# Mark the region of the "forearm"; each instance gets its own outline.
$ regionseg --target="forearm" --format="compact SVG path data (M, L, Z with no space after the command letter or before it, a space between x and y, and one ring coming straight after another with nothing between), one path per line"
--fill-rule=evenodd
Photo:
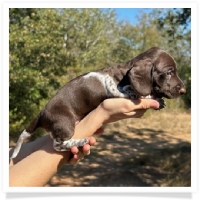
M13 159L10 160L10 164L9 166L11 167L25 158L34 152L40 150L49 140L49 136L47 135L48 136L44 136L32 142L30 142L22 144L21 148L18 155ZM10 158L13 153L14 148L10 149L9 154L9 156Z
M68 161L71 155L71 151L63 152L58 152L53 149L53 140L49 136L45 136L31 143L27 143L23 145L18 157L16 157L10 165L10 186L41 186L45 185L48 181L58 170L61 167ZM78 124L75 128L75 133L73 138L80 138L89 137L101 126L103 122L106 117L106 112L105 114L101 107L99 107L93 111Z
M79 124L75 127L75 133L73 137L74 138L76 139L81 138L89 137L93 135L104 123L109 117L109 115L106 111L102 106L102 104L100 104L97 108L89 113L86 117L81 120Z
M36 148L33 153L27 152L31 150L27 146L28 151L21 155L21 157L14 166L10 167L10 186L42 186L56 173L58 169L66 163L69 159L71 152L56 152L53 148L52 140L48 136L49 142L43 141L47 145L45 145L40 148L41 143L37 145L38 151ZM90 113L82 120L76 125L75 129L75 133L73 138L82 138L89 137L99 128L105 123L106 123L132 117L141 117L144 113L146 109L151 108L158 108L159 106L158 102L150 99L145 99L135 102L134 101L118 98L114 100L106 100L102 103L94 110ZM30 155L24 159L23 158L28 155Z
M71 152L56 152L53 148L52 139L48 137L44 138L46 141L46 145L45 145L41 148L20 161L16 164L10 168L10 175L9 173L10 183L9 181L10 186L41 186L45 185L48 181L57 171L69 158Z

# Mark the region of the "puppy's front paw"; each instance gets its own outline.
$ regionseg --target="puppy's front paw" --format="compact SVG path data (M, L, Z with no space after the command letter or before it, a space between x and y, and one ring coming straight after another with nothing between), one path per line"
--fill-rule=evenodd
M166 107L166 106L165 102L163 98L157 98L156 100L158 101L160 106L159 107L158 109L154 109L156 110L160 110Z

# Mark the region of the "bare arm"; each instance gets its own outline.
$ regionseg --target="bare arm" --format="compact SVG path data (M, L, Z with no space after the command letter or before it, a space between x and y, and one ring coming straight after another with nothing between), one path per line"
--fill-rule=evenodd
M53 149L53 142L48 135L41 138L31 143L25 144L22 147L21 152L17 158L13 159L14 165L11 164L9 177L10 179L10 186L44 186L48 181L70 158L71 152L58 152ZM133 101L126 99L108 99L102 103L94 110L85 117L75 128L75 133L73 138L80 138L89 137L99 128L105 123L116 121L122 119L133 117L141 117L145 113L146 109L151 108L158 108L159 106L157 102L149 99L138 101ZM84 145L84 152L89 152L90 145L95 144L95 140L92 136L90 139L90 144ZM78 153L78 150L75 146L72 152Z

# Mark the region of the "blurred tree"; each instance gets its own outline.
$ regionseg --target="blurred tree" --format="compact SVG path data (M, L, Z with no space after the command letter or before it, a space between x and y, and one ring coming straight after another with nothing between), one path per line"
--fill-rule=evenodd
M55 94L59 87L78 75L89 71L127 61L140 53L153 46L160 46L171 52L178 64L187 86L187 90L189 90L190 84L190 28L184 25L190 15L188 9L186 13L171 9L156 9L151 14L142 13L139 15L137 25L132 25L126 21L117 21L116 14L113 9L47 9L25 8L11 8L9 15L10 24L9 31L9 48L10 52L9 67L10 82L9 86L10 94L10 133L12 137L17 137L25 126L37 115L51 97ZM180 18L173 24L174 20L168 19L168 12L172 12L174 17ZM185 102L189 105L190 101L190 96L188 92ZM172 25L173 35L169 30Z
M110 63L110 55L114 46L115 46L118 41L117 36L117 29L116 16L114 11L110 9L103 10L101 9L61 9L60 12L64 23L65 29L65 46L66 48L76 60L76 65L72 67L78 74L99 68L104 67Z
M136 51L137 49L137 54L142 52L152 47L157 46L161 46L162 42L162 38L159 31L158 31L154 20L152 18L151 19L147 13L141 12L139 16L138 17L138 22L135 26L134 29L135 36L134 34L135 46Z
M27 125L38 112L42 109L49 99L53 96L60 86L76 76L85 72L109 65L111 52L118 40L115 34L117 27L115 13L109 9L104 10L100 9L56 9L12 8L9 16L10 24L9 35L10 65L9 73L10 75L10 83L9 87L10 93L10 129L11 135L19 134L23 127Z
M112 59L113 58L118 62L124 62L128 60L129 59L131 59L144 51L154 46L160 46L162 38L159 31L157 29L155 22L149 18L147 14L142 12L141 12L139 16L138 15L138 20L137 24L133 26L127 21L123 20L119 22L118 41L113 51Z
M189 108L191 107L191 31L190 27L191 17L191 8L183 8L181 9L171 9L159 10L159 12L160 16L156 18L158 28L164 39L163 45L174 57L176 61L178 66L178 70L181 77L184 81L186 88L187 92L183 97L186 107Z
M24 125L28 123L33 116L37 114L39 109L43 107L45 100L50 95L52 90L59 88L58 76L66 71L63 66L59 64L66 62L66 57L62 47L62 30L63 28L58 14L55 10L49 9L16 9L10 9L9 21L10 19L9 36L10 66L9 70L10 80L9 88L10 94L10 129L11 133L19 133L22 124Z

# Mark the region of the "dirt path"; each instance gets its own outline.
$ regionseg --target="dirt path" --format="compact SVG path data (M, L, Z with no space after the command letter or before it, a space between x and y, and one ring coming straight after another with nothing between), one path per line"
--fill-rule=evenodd
M159 115L147 114L143 119L133 119L125 120L107 125L104 129L104 133L102 135L96 136L97 144L92 149L90 156L85 157L81 162L74 166L66 165L50 180L47 186L130 186L190 186L191 173L190 166L191 152L190 137L191 117L189 113L170 113L160 112Z

